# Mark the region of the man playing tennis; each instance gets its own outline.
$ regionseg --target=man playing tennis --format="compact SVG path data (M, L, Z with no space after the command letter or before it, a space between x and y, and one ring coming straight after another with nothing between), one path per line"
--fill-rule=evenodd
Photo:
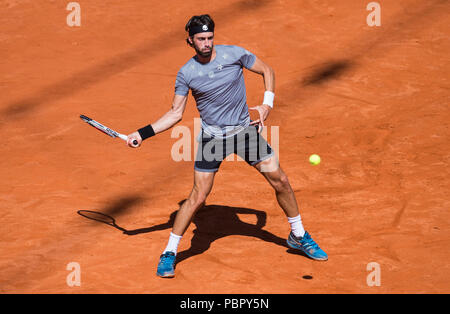
M301 251L314 260L328 260L327 255L315 242L303 227L295 195L286 175L279 166L278 161L270 146L257 130L261 130L273 106L274 92L274 73L272 69L253 54L242 48L236 46L214 45L214 23L209 15L192 16L185 28L189 35L186 42L196 51L196 55L189 60L178 72L175 85L175 92L172 108L157 121L129 135L127 143L131 147L139 147L143 140L169 129L181 120L185 109L188 94L191 89L200 114L202 126L194 169L194 186L188 198L181 206L176 216L166 249L162 253L157 269L157 275L161 277L173 277L178 244L196 212L205 202L212 188L215 175L224 159L230 154L237 154L261 173L275 190L277 200L291 226L291 231L287 240L288 246ZM243 76L243 67L264 77L265 92L263 104L252 108L247 107L245 84ZM260 119L250 122L249 109L257 111ZM134 139L138 141L138 145L133 144Z

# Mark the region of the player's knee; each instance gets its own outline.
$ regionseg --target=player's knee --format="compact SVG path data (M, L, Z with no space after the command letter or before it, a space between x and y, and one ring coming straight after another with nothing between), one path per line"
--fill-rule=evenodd
M207 194L203 193L200 193L197 197L195 201L196 205L199 207L203 205L206 201L207 197Z
M281 174L277 179L274 185L275 190L278 192L285 192L290 190L290 185L289 180L286 174L282 173Z
M194 189L193 193L191 194L190 201L193 208L197 208L202 206L206 201L208 194L208 193Z

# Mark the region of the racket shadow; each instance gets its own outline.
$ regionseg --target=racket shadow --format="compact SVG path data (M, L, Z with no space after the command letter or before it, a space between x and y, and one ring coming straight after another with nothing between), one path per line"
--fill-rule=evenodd
M171 215L171 219L169 222L154 226L146 228L142 228L133 230L128 230L118 225L117 224L114 217L101 212L89 210L78 210L77 213L81 216L90 220L96 221L108 225L117 229L127 235L135 235L139 234L146 233L168 229L172 227L176 212Z

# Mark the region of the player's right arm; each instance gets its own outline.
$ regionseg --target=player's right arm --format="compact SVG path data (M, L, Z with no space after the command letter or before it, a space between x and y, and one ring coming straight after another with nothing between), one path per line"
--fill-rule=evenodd
M187 100L187 96L183 96L181 95L175 94L173 100L172 108L158 120L154 123L151 124L156 134L160 133L169 129L182 120L183 114L186 106Z
M180 95L175 93L171 109L167 112L159 119L151 125L155 134L163 132L169 129L179 122L182 118L186 105L188 96ZM129 135L128 136L127 144L131 147L135 148L140 146L142 142L142 139L138 131L137 131ZM132 145L134 139L138 141L138 145Z

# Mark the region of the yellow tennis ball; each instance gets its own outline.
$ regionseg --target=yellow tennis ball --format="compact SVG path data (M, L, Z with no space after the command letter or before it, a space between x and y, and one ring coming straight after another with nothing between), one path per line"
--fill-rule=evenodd
M315 154L314 154L309 157L309 162L313 165L318 165L321 161L321 159L319 155Z

